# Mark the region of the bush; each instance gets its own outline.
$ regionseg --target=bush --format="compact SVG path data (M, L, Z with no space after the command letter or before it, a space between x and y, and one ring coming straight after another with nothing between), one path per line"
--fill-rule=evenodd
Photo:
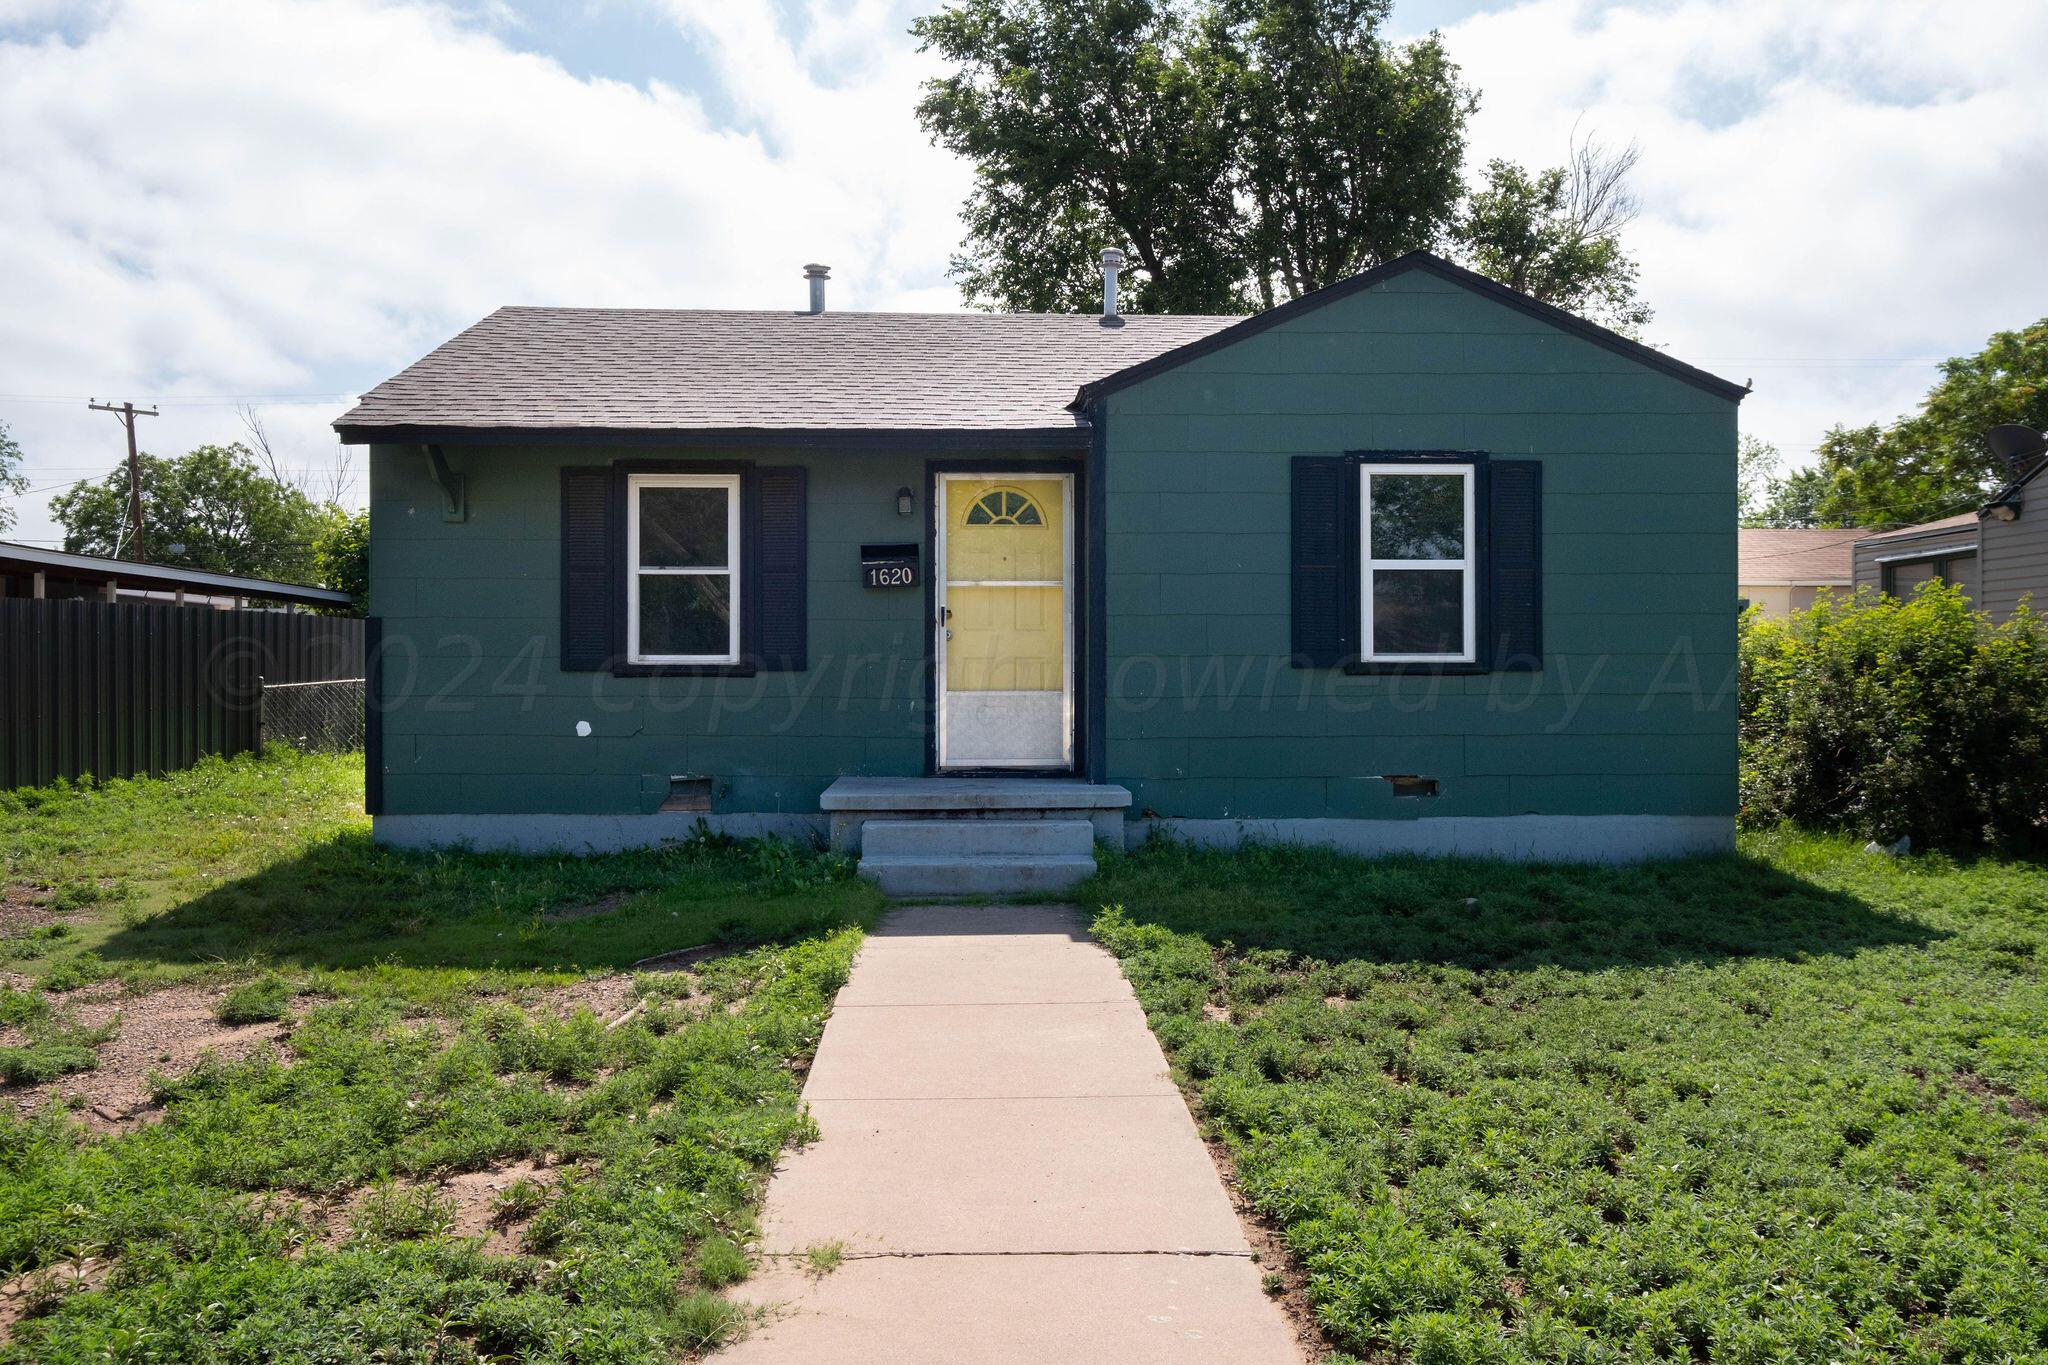
M1746 612L1741 631L1741 784L1743 816L1752 825L1786 821L1888 841L1907 834L1920 844L1956 848L2036 845L2048 828L2048 625L2026 607L1995 629L1951 586L1931 582L1905 602L1863 591L1852 598L1823 597L1812 609L1778 621Z

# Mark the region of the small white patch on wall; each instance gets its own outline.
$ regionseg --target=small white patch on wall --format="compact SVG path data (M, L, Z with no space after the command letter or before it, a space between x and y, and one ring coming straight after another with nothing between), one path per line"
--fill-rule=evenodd
M587 737L591 735L592 731L592 725L586 720L579 720L575 726L575 732L578 737Z

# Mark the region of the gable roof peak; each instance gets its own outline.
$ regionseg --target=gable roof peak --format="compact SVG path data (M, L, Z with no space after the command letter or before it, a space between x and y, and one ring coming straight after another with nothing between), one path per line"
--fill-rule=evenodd
M1687 364L1646 345L1458 265L1426 249L1419 249L1251 316L1239 322L1080 386L1069 407L1080 412L1108 393L1226 347L1266 329L1419 269L1726 400L1740 403L1750 389Z

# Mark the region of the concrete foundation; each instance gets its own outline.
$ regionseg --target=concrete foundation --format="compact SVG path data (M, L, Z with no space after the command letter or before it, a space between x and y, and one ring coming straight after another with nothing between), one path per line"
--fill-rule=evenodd
M1364 856L1397 854L1495 858L1512 861L1598 862L1617 863L1728 853L1736 846L1734 816L1528 816L1462 817L1392 821L1353 819L1212 820L1159 818L1130 821L1126 831L1127 846L1136 847L1156 832L1203 846L1231 848L1254 842L1313 845Z
M933 821L1088 823L1093 840L1110 839L1134 848L1156 832L1204 846L1232 848L1248 842L1307 844L1365 856L1404 854L1498 858L1523 861L1626 862L1727 853L1734 849L1735 823L1732 816L1563 816L1465 817L1400 821L1343 819L1207 820L1160 818L1125 821L1121 810L1026 807L928 812ZM859 855L862 829L869 821L901 823L906 812L875 809L810 815L785 813L598 815L561 814L479 815L386 815L373 818L374 837L379 843L402 848L466 847L527 852L597 853L688 839L701 822L713 832L739 838L771 836L813 842L830 838L835 849ZM898 851L908 856L943 852L906 844ZM1030 852L1066 854L1071 851L1034 848ZM912 842L939 836L905 836Z
M653 846L689 838L701 822L713 832L737 838L780 837L811 843L824 839L827 826L823 815L770 813L686 814L685 812L623 815L549 814L386 815L373 817L373 837L378 843L404 848L464 847L523 852L598 853Z

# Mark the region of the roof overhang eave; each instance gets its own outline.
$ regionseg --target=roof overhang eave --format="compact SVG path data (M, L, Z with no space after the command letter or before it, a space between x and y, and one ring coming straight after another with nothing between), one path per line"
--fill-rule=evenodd
M206 594L222 594L321 606L348 606L353 601L348 594L330 589L177 567L117 560L0 542L0 560L28 565L45 570L58 570L92 579L110 580L140 588L184 588Z
M1782 578L1739 576L1738 586L1753 587L1834 587L1847 588L1853 586L1853 580L1846 578L1822 578L1818 577L1796 578Z
M637 448L691 446L778 448L782 449L1061 450L1084 451L1090 441L1086 422L1040 427L786 427L746 426L714 427L593 427L460 424L386 424L342 421L334 423L342 444L611 445Z

